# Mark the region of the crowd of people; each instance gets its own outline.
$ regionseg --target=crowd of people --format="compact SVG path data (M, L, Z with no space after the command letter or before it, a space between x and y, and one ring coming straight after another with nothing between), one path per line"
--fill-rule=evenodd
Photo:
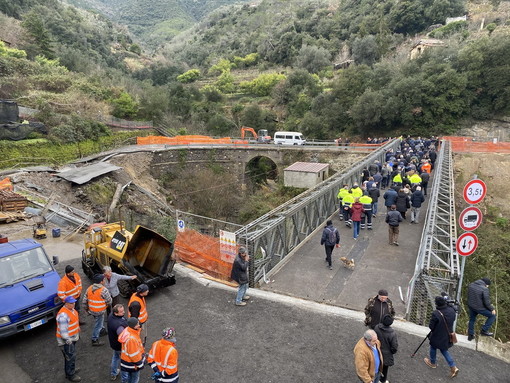
M434 138L426 139L409 137L402 140L399 150L395 151L391 149L386 152L384 163L377 160L363 169L359 183L355 182L352 186L345 184L339 191L337 195L339 202L339 216L346 226L353 228L353 237L356 241L362 229L373 230L373 220L379 213L379 200L382 195L386 209L385 221L388 225L390 245L399 245L398 238L400 223L409 219L411 224L418 224L420 220L421 207L424 202L432 170L437 157L436 146L438 141ZM326 234L333 229L328 224L324 230L321 242L326 247L326 259L328 259L332 243L326 240Z
M56 318L57 328L56 339L64 357L64 368L66 379L72 382L81 382L76 365L76 344L80 338L80 327L87 323L81 319L86 313L93 318L91 346L96 347L105 345L99 338L108 335L109 345L113 352L110 369L110 378L113 382L120 376L122 383L139 383L140 374L147 363L153 369L151 378L157 382L178 383L178 353L175 345L176 341L175 329L170 327L163 328L160 339L154 342L148 352L146 350L148 311L145 299L149 292L149 287L145 284L139 284L130 298L126 309L118 300L119 292L117 281L125 279L136 279L136 276L121 275L113 272L110 267L105 267L102 274L93 275L91 284L82 296L82 284L80 276L75 271L73 266L67 265L58 287L58 295L64 304Z

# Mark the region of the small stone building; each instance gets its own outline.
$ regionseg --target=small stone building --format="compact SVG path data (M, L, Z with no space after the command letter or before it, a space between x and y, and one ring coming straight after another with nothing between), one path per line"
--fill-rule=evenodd
M310 188L320 183L329 177L329 164L324 163L295 162L294 164L284 169L284 185L287 186L303 188Z

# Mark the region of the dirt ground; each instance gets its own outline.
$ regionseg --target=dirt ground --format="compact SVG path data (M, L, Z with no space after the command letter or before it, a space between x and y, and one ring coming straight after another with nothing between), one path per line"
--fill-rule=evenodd
M488 207L493 207L499 210L500 216L507 216L510 212L506 190L508 187L508 179L510 175L510 154L488 153L475 153L471 154L455 154L454 158L455 172L454 176L457 190L456 207L462 209L468 205L462 200L462 194L463 186L476 175L480 179L486 183L488 189L486 198L479 205L483 213L487 212Z

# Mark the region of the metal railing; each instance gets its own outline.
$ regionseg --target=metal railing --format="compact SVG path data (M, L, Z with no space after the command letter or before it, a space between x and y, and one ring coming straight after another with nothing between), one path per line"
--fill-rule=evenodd
M265 279L268 274L300 244L332 215L337 211L337 192L345 184L351 185L356 182L360 183L362 170L376 160L384 162L386 151L390 149L396 150L400 144L400 140L396 139L387 143L371 153L361 161L346 172L339 173L308 190L238 230L236 234L237 242L246 244L251 255L250 262L250 286L255 286L261 279Z
M413 278L410 281L407 294L406 311L407 320L422 325L426 324L435 308L434 298L444 292L454 300L460 287L460 280L461 270L455 241L457 237L454 193L453 160L451 146L448 141L443 141L435 164L433 184L429 194L429 203Z

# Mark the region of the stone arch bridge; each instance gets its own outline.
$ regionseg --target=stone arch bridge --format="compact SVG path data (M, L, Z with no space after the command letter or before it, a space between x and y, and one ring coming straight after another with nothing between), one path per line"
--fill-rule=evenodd
M363 158L368 153L367 149L339 147L291 147L260 145L256 146L248 146L180 147L167 147L154 153L151 165L151 172L154 177L159 178L165 174L184 169L191 171L210 165L220 165L233 174L237 174L240 182L246 183L245 175L250 164L256 164L263 159L268 160L276 174L283 174L283 169L297 161L330 163L333 170L337 172Z

